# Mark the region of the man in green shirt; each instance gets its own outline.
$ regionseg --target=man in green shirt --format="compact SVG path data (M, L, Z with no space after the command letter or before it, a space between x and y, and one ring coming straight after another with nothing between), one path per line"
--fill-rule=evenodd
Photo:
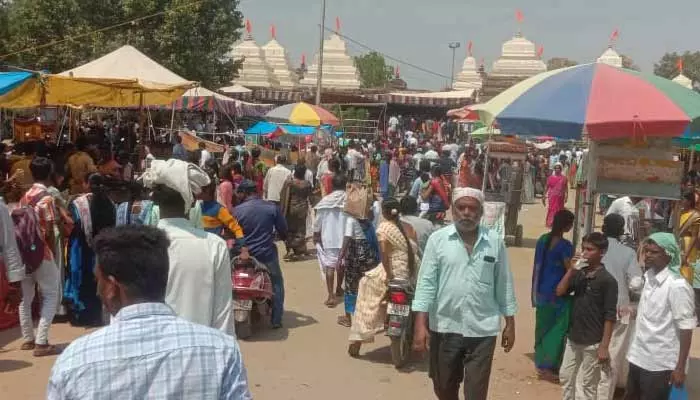
M507 353L513 348L515 337L515 326L514 317L517 307L513 283L504 240L494 231L480 225L483 209L484 195L480 190L469 188L459 188L454 191L452 209L454 223L431 234L425 249L412 308L417 313L415 327L414 350L423 352L430 347L430 374L437 398L441 400L457 400L460 385L464 379L464 398L472 400L486 400L493 356L497 337L501 327L501 316L506 317L501 344Z

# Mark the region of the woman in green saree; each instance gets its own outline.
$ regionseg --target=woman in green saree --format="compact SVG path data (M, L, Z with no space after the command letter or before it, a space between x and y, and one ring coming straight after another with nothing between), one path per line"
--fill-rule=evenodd
M558 381L558 373L565 346L570 314L570 299L566 297L558 297L555 292L557 285L570 266L574 251L574 247L570 241L563 238L564 234L572 229L574 221L574 214L570 211L564 209L557 212L554 217L551 232L541 236L537 243L534 264L532 284L532 302L536 310L535 355L535 363L540 379L554 381Z

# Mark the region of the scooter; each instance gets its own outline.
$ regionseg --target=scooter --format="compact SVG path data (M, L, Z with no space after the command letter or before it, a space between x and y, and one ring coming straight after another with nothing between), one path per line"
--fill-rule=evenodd
M233 304L235 327L237 337L241 339L247 339L252 335L253 327L253 323L270 314L273 294L271 278L267 267L253 258L244 261L237 257L232 258L232 274Z
M411 353L414 327L414 317L411 311L411 304L414 293L413 285L409 281L400 279L394 279L389 282L387 311L388 319L388 324L386 335L390 337L391 341L391 355L394 366L398 369L402 368L408 360Z

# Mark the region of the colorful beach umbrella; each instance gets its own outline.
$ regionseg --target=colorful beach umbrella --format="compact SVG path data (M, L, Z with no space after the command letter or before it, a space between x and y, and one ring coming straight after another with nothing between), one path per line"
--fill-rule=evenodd
M323 108L302 102L284 105L268 112L265 117L268 120L273 122L286 123L297 125L314 126L326 125L339 126L339 118Z
M506 90L486 103L472 106L473 110L478 111L482 120L488 124L497 121L503 133L529 136L548 135L568 139L579 139L584 129L592 139L604 139L651 136L677 137L697 122L700 115L700 94L669 80L653 75L616 67L601 63L592 63L545 72L525 80Z

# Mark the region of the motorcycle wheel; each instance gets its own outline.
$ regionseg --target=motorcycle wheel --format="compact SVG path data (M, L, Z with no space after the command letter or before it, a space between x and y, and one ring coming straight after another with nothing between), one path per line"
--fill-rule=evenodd
M252 334L252 319L250 313L245 320L235 323L235 329L237 338L245 340L249 338Z
M396 369L400 369L404 367L411 353L413 326L413 316L410 316L406 324L407 325L400 336L396 337L391 337L391 344L390 346L392 361Z

